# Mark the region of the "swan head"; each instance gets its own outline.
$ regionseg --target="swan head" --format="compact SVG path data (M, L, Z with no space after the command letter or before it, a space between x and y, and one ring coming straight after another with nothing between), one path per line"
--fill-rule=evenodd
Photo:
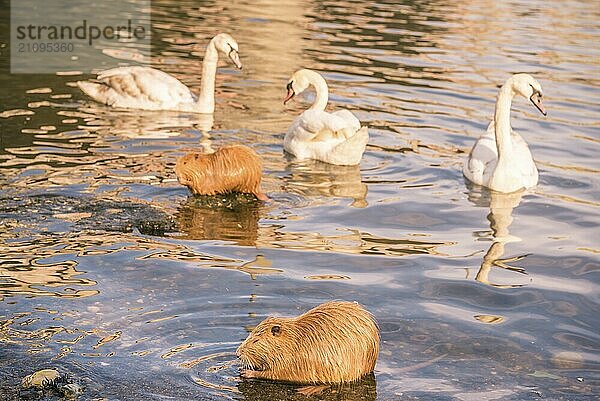
M301 93L308 88L311 83L311 78L314 78L314 74L320 76L319 74L313 71L306 69L302 69L295 72L291 77L288 82L286 86L287 94L283 102L284 105L296 95Z
M242 65L239 56L239 48L237 43L233 37L226 33L220 33L213 38L212 41L216 49L226 55L238 69L242 69Z
M547 115L544 107L542 103L542 88L538 81L528 74L521 73L519 74L515 74L512 78L512 88L515 94L519 94L530 100L533 105L544 115Z

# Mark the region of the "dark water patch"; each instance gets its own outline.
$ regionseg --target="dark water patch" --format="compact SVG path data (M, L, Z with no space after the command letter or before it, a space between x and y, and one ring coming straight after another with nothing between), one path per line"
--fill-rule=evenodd
M0 197L0 219L17 221L21 224L34 224L43 221L52 226L54 231L92 230L126 232L131 232L135 229L146 235L162 235L176 230L175 222L165 213L151 205L129 201L121 201L83 196L79 197L66 196L57 194L37 195L13 197Z

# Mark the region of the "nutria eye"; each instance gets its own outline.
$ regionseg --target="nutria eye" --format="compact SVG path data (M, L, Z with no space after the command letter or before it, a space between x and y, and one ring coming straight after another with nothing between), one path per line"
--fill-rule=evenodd
M274 336L278 336L279 335L281 331L280 326L276 326L278 325L271 327L271 332Z

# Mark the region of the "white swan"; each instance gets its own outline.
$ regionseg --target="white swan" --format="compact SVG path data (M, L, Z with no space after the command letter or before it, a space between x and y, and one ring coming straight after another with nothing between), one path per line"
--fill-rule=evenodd
M300 69L293 74L287 85L287 95L284 101L284 105L296 95L304 91L310 85L314 85L316 92L316 99L313 105L294 120L287 132L284 141L284 150L300 159L313 159L332 164L341 165L354 165L359 164L369 138L367 127L361 127L360 121L348 110L342 110L332 113L325 112L328 100L328 87L323 77L316 72L306 69Z
M538 172L527 144L521 136L512 130L510 123L510 112L512 100L515 95L519 94L529 99L532 103L542 114L546 115L542 102L542 87L534 78L527 74L516 74L507 80L500 90L496 104L494 119L490 124L486 133L479 138L473 147L465 164L463 170L465 177L474 183L487 187L495 191L507 193L535 186L538 181Z
M237 68L242 68L239 56L237 42L228 34L222 33L215 36L208 44L203 61L202 77L200 95L196 96L189 88L176 78L162 71L148 67L138 66L113 68L99 73L97 78L99 82L79 81L78 86L89 96L99 102L118 108L129 108L151 110L172 110L202 113L214 113L214 99L215 77L218 59L218 50L227 55Z

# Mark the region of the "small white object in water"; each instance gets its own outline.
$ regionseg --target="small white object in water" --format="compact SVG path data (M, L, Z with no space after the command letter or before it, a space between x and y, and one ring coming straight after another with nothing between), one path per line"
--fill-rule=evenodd
M54 369L43 369L29 375L22 379L22 385L24 388L35 387L44 387L51 383L60 377L60 373Z

